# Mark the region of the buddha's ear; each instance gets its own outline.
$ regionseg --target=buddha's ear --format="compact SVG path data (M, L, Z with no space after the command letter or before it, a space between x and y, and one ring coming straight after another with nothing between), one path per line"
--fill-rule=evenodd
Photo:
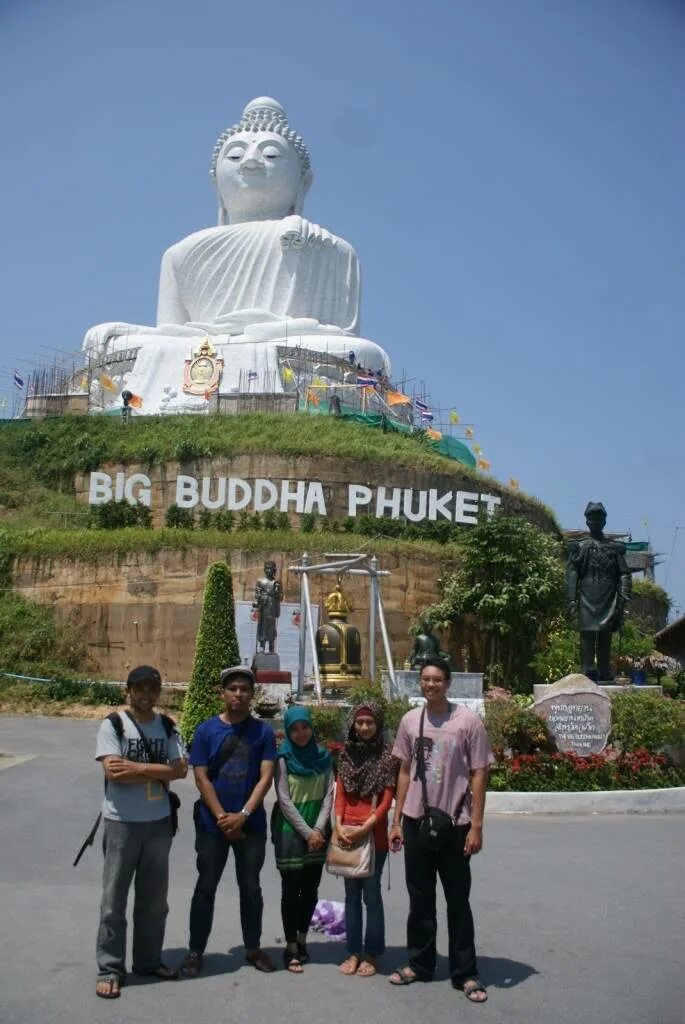
M303 210L304 202L305 197L313 181L313 175L310 167L302 176L299 189L293 205L292 213L299 215L301 215Z

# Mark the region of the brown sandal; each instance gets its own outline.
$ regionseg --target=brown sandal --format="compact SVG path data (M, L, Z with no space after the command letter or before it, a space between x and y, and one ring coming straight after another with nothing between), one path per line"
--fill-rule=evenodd
M115 999L120 997L121 993L121 979L116 974L108 977L98 978L96 985L96 995L101 998L106 999ZM109 986L107 990L100 991L99 986L104 985Z
M356 973L358 977L371 977L377 974L377 967L374 958L367 956L365 956L359 965Z
M201 973L203 966L203 954L190 951L182 962L181 971L186 977L196 977Z
M361 962L359 956L355 954L351 954L340 966L340 972L347 976L352 976L356 974Z
M276 968L273 962L266 952L260 949L251 954L246 954L246 962L253 966L259 971L265 973L275 972Z

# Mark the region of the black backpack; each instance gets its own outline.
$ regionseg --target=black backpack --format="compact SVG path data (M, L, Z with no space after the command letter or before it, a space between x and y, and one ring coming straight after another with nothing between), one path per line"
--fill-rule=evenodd
M174 836L178 829L178 811L180 807L180 798L166 785L165 787L169 801L172 830ZM100 824L102 812L99 812L93 827L79 850L72 866L77 866L83 854L88 846L92 846ZM104 719L110 722L119 741L123 741L124 733L124 726L119 712L112 712ZM174 721L167 715L160 713L161 720L168 741L177 730ZM152 762L151 752L148 740L139 727L133 716L126 712L127 716L131 720L139 734L149 762ZM107 787L107 778L104 782L105 792Z

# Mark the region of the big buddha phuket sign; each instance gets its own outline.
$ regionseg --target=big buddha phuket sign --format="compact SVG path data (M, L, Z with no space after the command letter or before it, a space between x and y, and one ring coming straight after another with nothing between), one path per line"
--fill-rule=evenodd
M501 503L500 496L463 490L419 489L408 487L347 483L330 486L318 480L257 478L252 480L228 476L194 476L179 474L166 500L171 505L170 497L180 508L262 512L269 510L329 516L328 506L340 508L343 496L347 516L369 515L379 518L405 519L410 522L444 519L459 524L475 524L482 509L491 515ZM153 487L150 478L143 473L93 471L89 477L88 504L97 505L115 500L152 507ZM335 486L346 490L344 495L333 494Z

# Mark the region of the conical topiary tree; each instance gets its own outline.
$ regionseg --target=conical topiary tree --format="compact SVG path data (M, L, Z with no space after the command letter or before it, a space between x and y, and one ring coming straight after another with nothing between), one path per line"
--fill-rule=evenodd
M210 566L206 579L201 617L196 639L195 656L191 679L184 701L181 723L181 730L186 742L190 743L196 729L201 722L220 712L222 708L217 689L220 673L223 668L238 664L240 660L239 650L235 628L234 604L231 571L226 562L217 562Z

